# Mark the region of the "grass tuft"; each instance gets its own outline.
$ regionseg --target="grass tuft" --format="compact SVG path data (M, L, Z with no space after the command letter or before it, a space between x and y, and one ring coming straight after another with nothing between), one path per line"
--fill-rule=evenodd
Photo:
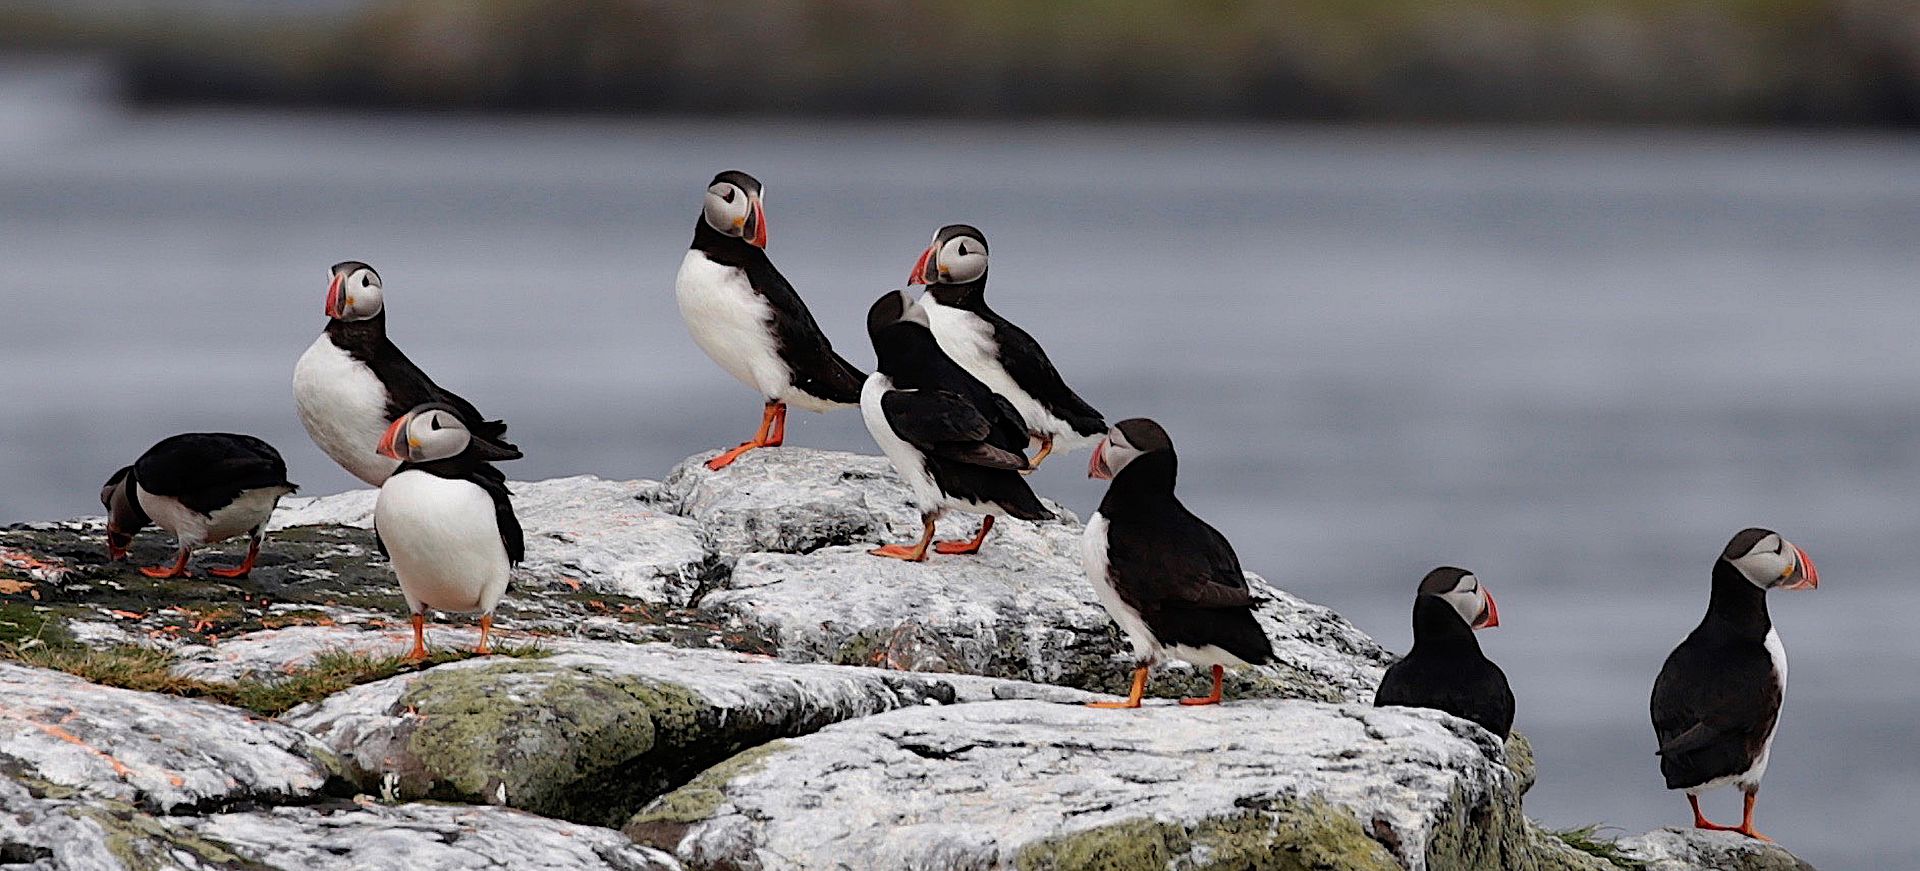
M1616 867L1633 871L1643 871L1647 866L1646 862L1633 858L1622 853L1614 838L1601 833L1607 828L1598 823L1561 830L1551 830L1551 834L1575 849L1606 861Z
M400 655L378 656L345 649L322 651L307 663L273 679L246 679L234 682L210 681L179 676L170 671L176 657L164 651L132 645L99 648L65 645L0 643L0 659L61 671L101 685L217 701L268 716L276 716L299 705L318 700L357 685L474 657L470 651L450 649L435 650L424 662L414 663ZM496 645L494 655L516 658L538 658L549 654L536 645Z

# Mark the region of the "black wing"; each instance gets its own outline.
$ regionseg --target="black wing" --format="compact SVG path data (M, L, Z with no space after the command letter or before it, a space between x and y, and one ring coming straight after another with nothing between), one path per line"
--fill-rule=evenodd
M1746 770L1761 751L1777 717L1782 699L1781 686L1772 673L1771 660L1761 643L1751 642L1729 646L1691 635L1668 658L1654 686L1649 708L1659 744L1658 755L1669 788L1685 788Z
M1017 470L1029 467L1024 455L996 446L989 441L995 434L993 425L974 405L958 394L943 390L891 390L881 396L881 407L889 426L904 440L933 456L992 469Z
M135 463L135 476L141 487L152 494L172 497L204 515L228 504L244 490L277 486L294 487L286 478L285 464L278 452L263 440L248 435L228 433L189 433L171 437L158 443Z
M987 315L993 324L1002 363L1008 375L1034 398L1056 416L1072 425L1075 431L1083 435L1099 434L1107 428L1100 412L1082 399L1068 386L1038 342L1022 329L993 312Z
M1417 652L1389 667L1378 688L1374 701L1374 706L1402 706L1439 710L1473 722L1504 739L1510 734L1515 708L1515 700L1503 671L1490 661L1462 650L1456 658L1432 658Z
M749 280L768 301L773 311L773 326L780 345L781 355L789 364L791 380L795 386L816 397L838 403L857 404L866 376L836 352L792 285L762 256L748 266Z
M1121 598L1137 610L1161 644L1221 647L1251 665L1273 661L1271 645L1251 610L1255 603L1231 546L1216 530L1180 508L1178 514L1160 523L1134 523L1112 518L1108 533L1109 569Z
M523 530L513 510L509 493L502 475L488 466L483 466L469 478L484 489L493 500L499 533L511 564L519 564L524 558L525 545Z

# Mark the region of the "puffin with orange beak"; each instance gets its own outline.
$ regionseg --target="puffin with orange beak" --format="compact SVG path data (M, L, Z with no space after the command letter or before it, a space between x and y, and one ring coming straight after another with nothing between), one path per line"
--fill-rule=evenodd
M379 490L374 513L376 542L390 561L409 607L415 642L408 656L416 661L427 657L424 636L426 609L479 613L480 639L476 652L487 655L494 611L508 587L510 571L524 557L524 538L503 475L488 462L512 457L497 445L471 436L458 409L438 403L422 405L399 416L381 436L375 450L400 464Z
M761 182L744 172L728 171L717 174L708 186L691 245L676 277L676 300L694 342L721 368L764 396L763 419L753 438L706 461L710 470L722 469L753 449L782 445L788 404L818 412L857 405L865 375L837 353L797 293L766 255L767 227Z
M959 223L941 228L914 264L908 283L928 285L922 300L932 331L944 352L991 389L1008 399L1026 423L1030 438L1039 448L1031 463L1036 469L1051 453L1097 442L1107 429L1102 415L1067 386L1044 350L1031 335L990 308L984 298L988 267L988 247L981 230Z
M1413 614L1414 645L1407 655L1387 670L1376 692L1374 706L1398 706L1436 709L1473 722L1503 739L1509 736L1515 712L1515 699L1503 670L1484 656L1473 631L1500 625L1496 601L1471 571L1453 567L1439 567L1428 573L1418 587Z
M1786 689L1788 669L1784 647L1770 619L1766 602L1767 591L1817 589L1820 574L1805 551L1771 530L1750 527L1734 535L1714 565L1709 603L1704 619L1668 657L1653 687L1649 710L1659 744L1657 752L1667 788L1686 791L1693 812L1695 828L1733 831L1766 841L1754 827L1754 806L1767 765ZM1700 811L1698 796L1703 792L1727 785L1737 785L1745 795L1741 825L1729 826L1710 823Z
M387 338L382 280L370 264L347 260L331 267L325 306L329 324L297 362L292 380L297 414L317 446L352 475L373 486L380 486L399 464L373 449L392 421L411 408L428 402L451 407L475 438L490 443L501 459L519 459L519 449L504 439L505 423L486 419L470 402L436 384Z
M1135 664L1129 696L1123 701L1089 703L1098 708L1140 708L1150 668L1169 657L1211 669L1212 689L1207 697L1181 699L1183 706L1220 704L1226 666L1260 666L1276 660L1269 640L1252 612L1256 602L1233 547L1221 533L1189 511L1175 494L1177 458L1169 435L1156 421L1136 417L1114 425L1094 448L1088 477L1112 480L1106 495L1086 525L1082 540L1082 564L1102 604L1131 643Z

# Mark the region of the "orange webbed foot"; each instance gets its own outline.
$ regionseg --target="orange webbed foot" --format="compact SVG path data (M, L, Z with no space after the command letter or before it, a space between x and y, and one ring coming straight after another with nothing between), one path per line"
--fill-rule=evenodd
M933 548L935 552L945 555L955 555L974 554L979 552L981 545L979 541L963 540L937 541Z
M138 570L147 577L157 579L167 579L187 576L189 572L182 566L162 566L142 567Z
M207 569L208 574L221 578L234 579L247 578L250 574L251 566L237 566L232 568L213 568Z
M906 561L918 562L926 560L926 552L924 548L901 545L886 545L869 550L870 555L899 559Z
M1103 709L1129 709L1141 707L1141 702L1136 699L1128 699L1130 700L1114 701L1088 702L1085 706L1090 708Z

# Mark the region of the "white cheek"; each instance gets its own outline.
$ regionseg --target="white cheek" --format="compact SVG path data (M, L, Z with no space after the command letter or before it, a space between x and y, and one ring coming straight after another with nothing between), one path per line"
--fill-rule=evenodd
M1778 582L1790 563L1784 555L1775 553L1753 553L1734 562L1736 566L1748 581L1758 587L1765 589Z
M1105 453L1106 460L1109 470L1116 475L1134 459L1141 455L1141 452L1128 446L1116 443L1109 443Z
M1471 626L1479 616L1482 610L1481 594L1477 591L1455 591L1443 594L1442 598L1448 602L1467 624Z

